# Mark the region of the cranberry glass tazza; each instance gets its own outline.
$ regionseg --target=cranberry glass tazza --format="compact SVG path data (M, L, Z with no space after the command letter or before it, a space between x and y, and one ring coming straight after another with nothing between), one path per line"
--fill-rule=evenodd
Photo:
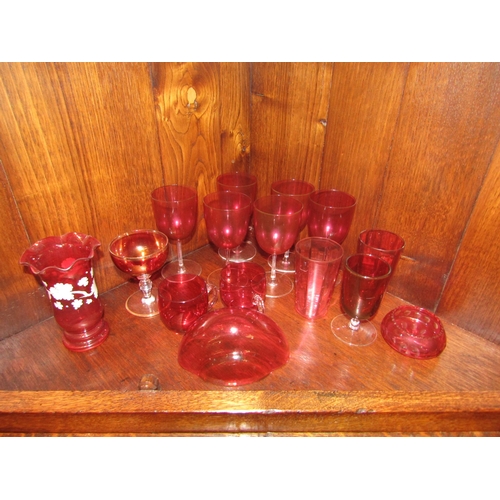
M121 271L138 279L140 290L131 295L127 300L126 307L131 314L143 317L150 317L158 314L158 291L151 281L151 275L162 268L168 258L168 239L166 235L156 230L144 229L121 234L111 241L109 248L110 255L116 267Z

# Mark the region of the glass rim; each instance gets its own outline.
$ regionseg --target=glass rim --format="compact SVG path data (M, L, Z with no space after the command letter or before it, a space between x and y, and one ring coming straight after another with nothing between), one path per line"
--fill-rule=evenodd
M127 232L126 232L119 235L112 239L108 246L109 253L120 259L126 258L127 260L134 261L142 260L146 257L151 258L165 251L166 248L167 247L158 249L152 253L148 254L147 256L133 257L129 257L122 254L118 254L111 249L112 245L119 240L129 236L142 233L146 234L152 234L152 233L163 236L165 239L165 243L166 247L169 244L169 240L168 236L164 233L160 231L153 229L139 229Z
M217 210L227 212L234 211L238 211L247 208L248 206L252 207L252 199L247 194L239 192L227 190L221 191L215 191L208 194L204 196L203 201L203 205L212 210ZM237 208L229 208L231 207L221 208L212 206L207 202L207 198L212 197L215 201L218 197L223 194L229 194L235 197L243 197L243 200L248 201L248 203Z
M188 303L192 301L197 299L202 296L209 293L208 287L206 282L201 276L197 275L192 275L187 282L196 281L200 286L199 293L190 297L186 299L179 299L174 297L171 291L167 289L169 283L176 284L181 284L184 282L179 282L173 281L169 279L175 276L181 276L184 274L179 274L177 275L173 275L163 279L158 286L158 295L168 294L171 302L180 304L184 303Z
M390 276L392 271L392 267L385 260L378 256L372 254L364 253L366 254L360 253L356 253L348 256L345 260L344 266L348 269L350 273L359 278L367 280L381 280L385 279ZM349 259L354 257L361 257L365 258L368 257L384 263L388 267L388 271L384 274L379 276L369 276L358 272L353 269L349 264Z
M292 197L286 196L279 194L273 194L269 195L265 195L255 200L254 205L254 210L264 214L272 215L276 217L289 217L296 214L300 213L303 209L303 204L299 201ZM265 200L270 200L275 198L282 198L287 200L293 203L294 202L301 204L299 208L291 213L277 214L270 210L266 210L258 207L259 204Z
M257 184L257 177L253 174L248 173L244 172L225 172L227 173L219 174L216 178L216 183L221 185L233 187L245 187L252 186ZM250 182L244 183L240 183L234 184L220 181L225 177L232 177L236 178L245 179Z
M359 241L368 247L381 252L391 253L395 253L404 250L406 244L405 240L401 236L394 232L382 229L365 229L359 233L358 240ZM362 239L362 236L372 232L376 232L385 234L389 234L395 236L397 240L401 242L401 246L397 248L393 249L382 248L368 243Z
M341 244L335 241L330 238L318 236L309 236L299 240L295 245L295 251L300 253L301 258L302 258L316 262L323 263L328 263L335 262L342 259L344 255L344 250ZM312 240L325 242L340 250L340 255L337 257L332 259L321 261L306 256L299 252L302 246L306 244L307 242Z
M174 204L175 203L179 203L191 200L199 195L193 186L180 184L169 184L167 185L160 186L152 190L150 194L152 200L164 203ZM157 193L165 192L167 190L164 188L180 188L189 192L191 195L177 199L167 199L159 197Z
M349 209L356 206L357 200L353 195L345 191L334 189L319 189L312 192L310 196L310 202L316 204L316 205L333 209ZM325 193L335 194L336 193L344 195L352 200L352 203L348 205L340 205L342 206L337 205L325 204L319 202L314 199L314 195L318 195Z
M316 190L315 186L311 183L307 181L299 179L292 178L288 179L284 179L275 181L271 184L271 190L280 195L287 196L303 196L310 195ZM300 185L308 188L308 190L303 192L297 193L290 193L276 190L276 186L283 184L287 184L291 184Z

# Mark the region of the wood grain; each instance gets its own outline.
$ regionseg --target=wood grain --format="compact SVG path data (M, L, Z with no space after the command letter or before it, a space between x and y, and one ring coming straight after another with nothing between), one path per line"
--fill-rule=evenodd
M250 168L251 139L250 130L250 63L220 63L220 118L221 140L221 173L233 171L249 172Z
M399 120L395 135L375 224L380 227L391 229L406 239L405 258L399 263L392 291L408 301L432 310L438 306L444 285L452 267L462 238L500 136L500 64L435 64L414 63L410 67Z
M321 165L325 136L325 130L332 73L332 63L253 63L252 68L251 100L252 104L251 127L252 144L251 171L259 178L258 197L269 193L272 181L289 178L295 178L308 181L317 187L320 181Z
M462 241L441 301L437 312L448 319L476 332L485 338L500 344L500 281L496 277L500 275L500 261L498 257L498 249L500 245L500 147L497 146L496 152L484 182Z

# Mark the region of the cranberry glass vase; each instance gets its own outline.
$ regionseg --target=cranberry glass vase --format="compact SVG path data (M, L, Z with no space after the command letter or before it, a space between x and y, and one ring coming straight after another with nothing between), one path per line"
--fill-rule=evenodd
M108 323L103 319L104 309L98 296L98 292L94 279L92 260L95 249L101 244L96 238L80 233L73 232L58 236L50 236L39 241L26 250L21 257L20 263L30 268L31 272L39 277L46 289L52 304L55 320L63 330L63 345L73 351L85 351L96 347L105 341L109 333Z

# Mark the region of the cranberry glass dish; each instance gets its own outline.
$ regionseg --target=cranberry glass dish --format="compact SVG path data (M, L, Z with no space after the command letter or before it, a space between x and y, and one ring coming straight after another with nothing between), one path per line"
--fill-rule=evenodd
M206 314L199 318L184 336L179 349L178 360L181 367L207 381L222 386L241 386L261 380L272 372L286 364L289 358L289 349L287 340L279 326L264 314L252 309L238 308L223 308Z
M391 347L401 354L409 357L422 360L435 358L443 351L446 345L446 335L441 322L438 317L426 309L410 305L404 305L390 311L383 319L381 325L382 336Z

